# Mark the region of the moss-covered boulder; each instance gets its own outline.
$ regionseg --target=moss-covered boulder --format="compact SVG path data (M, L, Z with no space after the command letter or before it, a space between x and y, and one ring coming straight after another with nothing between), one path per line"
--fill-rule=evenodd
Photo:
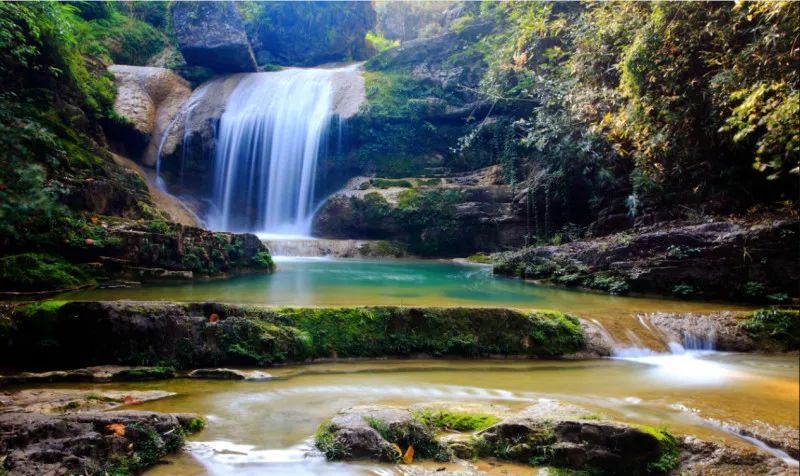
M582 351L585 345L582 327L576 318L553 311L524 313L506 309L372 307L336 308L281 308L236 306L212 303L182 304L159 302L78 302L50 301L20 306L8 311L0 344L0 357L28 366L61 366L69 368L103 364L139 365L165 365L186 368L226 365L265 365L311 359L346 357L419 356L478 358L496 356L510 356L555 358Z
M166 414L137 411L119 412L87 412L59 415L22 412L3 413L0 417L0 453L4 454L2 470L16 475L29 476L48 474L137 474L157 463L167 454L178 452L183 447L186 434L201 430L204 424L198 416L189 414Z
M648 427L585 419L563 419L561 415L539 416L527 412L501 420L492 414L462 412L440 404L411 411L403 408L380 406L363 406L346 409L321 425L315 436L315 445L331 460L365 459L390 462L408 462L409 447L414 458L446 461L456 458L490 457L538 466L549 466L588 472L592 474L617 474L640 475L665 474L678 465L678 443L669 432Z

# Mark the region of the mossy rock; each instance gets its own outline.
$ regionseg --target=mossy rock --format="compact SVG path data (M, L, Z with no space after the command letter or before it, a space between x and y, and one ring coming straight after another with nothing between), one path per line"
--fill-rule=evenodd
M93 283L93 278L85 271L79 267L69 263L61 258L42 253L23 253L0 258L0 289L11 291L33 292L75 288L87 284Z

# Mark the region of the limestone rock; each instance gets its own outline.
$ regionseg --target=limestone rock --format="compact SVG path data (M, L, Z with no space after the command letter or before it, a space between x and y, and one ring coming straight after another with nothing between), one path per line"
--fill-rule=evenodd
M138 136L138 142L146 144L143 151L127 150L127 155L138 156L141 152L143 164L151 166L156 163L158 150L164 140L162 154L173 153L182 136L182 124L173 123L183 105L192 93L187 82L170 70L164 68L120 65L112 65L107 68L114 75L117 91L114 107L116 113L130 122L130 135L122 135L119 128L112 131L112 140L124 145L127 141Z
M253 51L246 34L244 25L235 2L220 1L218 2L175 2L172 7L172 19L180 50L188 64L208 67L220 73L231 72L256 72L257 68Z

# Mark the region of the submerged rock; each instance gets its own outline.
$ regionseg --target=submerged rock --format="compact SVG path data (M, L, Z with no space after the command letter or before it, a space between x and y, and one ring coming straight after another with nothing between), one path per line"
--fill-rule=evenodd
M149 412L126 411L122 412L92 412L62 415L53 415L13 412L0 414L0 454L4 455L4 468L10 475L33 476L48 474L109 474L121 471L138 473L158 462L166 454L178 451L183 447L185 433L199 430L203 425L202 420L191 414L164 414Z
M220 1L218 2L174 2L171 10L173 27L175 31L181 52L188 64L208 67L218 72L256 72L257 68L253 51L246 34L244 25L235 2Z
M249 371L236 369L218 368L212 369L198 369L194 370L188 374L188 377L200 379L225 380L252 380L257 381L270 380L274 377L268 373L259 371Z

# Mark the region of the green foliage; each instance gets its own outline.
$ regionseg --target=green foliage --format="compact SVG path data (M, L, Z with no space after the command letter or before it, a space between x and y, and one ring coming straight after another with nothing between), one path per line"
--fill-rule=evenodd
M500 419L492 415L480 413L474 413L454 411L443 409L424 408L420 410L413 412L413 416L422 423L434 429L442 429L458 431L475 431L484 429L489 427L500 421Z
M793 309L768 308L759 310L747 315L740 325L750 336L768 346L781 351L793 351L800 350L800 311Z
M412 188L413 184L407 180L375 178L376 179L370 179L368 183L373 187L381 189L385 189L394 187L407 188Z
M611 294L618 295L626 294L629 290L629 285L622 277L611 274L600 273L592 277L587 283L589 287L606 291Z
M641 425L637 425L636 428L654 437L658 441L660 450L660 455L658 460L650 463L648 467L651 471L666 474L678 466L680 459L680 452L677 440L667 429L657 429L649 426Z
M93 282L89 274L80 268L71 264L60 258L41 253L25 253L0 257L0 288L7 290L24 291L41 291L72 288Z
M196 433L204 429L206 425L205 419L201 417L193 417L188 423L185 427L185 430L189 433Z
M367 43L373 47L375 51L379 52L379 53L395 47L399 45L400 41L388 39L382 35L368 31L365 38Z
M330 421L328 420L320 425L315 433L314 439L315 445L318 449L324 453L329 461L336 461L341 460L348 456L347 450L344 444L337 440Z
M274 271L275 265L271 255L269 252L261 251L255 254L251 260L254 265L259 268L271 271Z
M282 325L276 325L260 319L250 319L242 317L232 317L219 322L216 326L218 353L217 359L224 362L242 365L254 365L263 366L283 362L288 359L295 360L303 360L310 350L310 339L309 334L292 326Z
M403 422L396 422L388 423L376 418L369 416L365 416L364 419L370 427L376 430L384 440L397 445L401 448L413 447L415 451L414 454L416 459L432 459L438 461L450 461L450 453L434 439L433 434L427 426L421 427ZM393 459L400 460L400 455L395 453L389 456Z
M672 286L672 293L677 296L682 297L688 297L696 293L696 289L692 285L685 283L680 283Z

